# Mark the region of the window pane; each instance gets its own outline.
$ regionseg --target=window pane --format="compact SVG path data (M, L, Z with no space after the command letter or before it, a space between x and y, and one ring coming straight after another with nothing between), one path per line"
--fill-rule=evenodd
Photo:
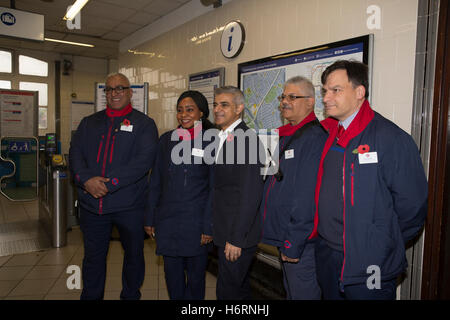
M20 55L19 56L19 73L21 74L28 75L45 76L45 78L48 74L48 63L31 57Z
M25 82L20 82L19 84L19 88L20 90L39 91L39 106L47 106L48 104L48 85L45 83Z
M11 89L11 81L1 80L0 81L0 88L3 89Z
M4 72L11 73L12 71L12 57L11 52L5 51L0 51L0 72Z

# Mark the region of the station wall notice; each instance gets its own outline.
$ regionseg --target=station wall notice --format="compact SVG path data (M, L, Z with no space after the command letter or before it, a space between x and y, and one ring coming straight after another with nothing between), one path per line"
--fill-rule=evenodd
M210 113L208 119L214 123L213 111L214 93L214 89L224 85L225 68L219 68L217 69L211 70L189 75L189 90L195 90L201 92L206 98L208 102Z
M95 107L94 102L74 101L72 101L71 110L71 129L72 131L76 131L78 127L79 124L83 118L92 114L95 113Z
M148 108L148 83L146 82L142 84L131 84L131 88L133 91L131 102L133 108L147 114ZM100 111L106 108L107 101L106 100L106 95L104 91L105 87L105 83L96 83L95 94L95 111Z
M38 113L38 92L13 90L0 90L0 132L1 136L30 137L37 136L37 127L38 123L37 119Z

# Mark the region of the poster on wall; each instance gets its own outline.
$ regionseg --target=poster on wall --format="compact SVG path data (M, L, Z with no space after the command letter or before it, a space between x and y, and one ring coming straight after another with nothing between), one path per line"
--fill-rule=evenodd
M37 122L38 110L38 96L37 92L17 90L0 90L0 134L4 137L12 136L19 137L33 137L37 136L37 128L38 120Z
M225 73L225 68L221 68L215 69L193 74L189 75L189 84L188 86L189 90L195 90L201 92L206 98L208 102L210 113L208 119L214 123L213 111L214 93L214 88L220 87L224 85Z
M39 112L38 121L39 125L38 128L41 129L47 129L48 125L47 116L48 118L48 112L47 107L39 107Z
M238 64L238 81L240 89L244 92L245 102L244 120L249 127L256 130L265 129L273 129L284 125L280 114L278 96L282 94L284 82L294 76L303 76L311 80L315 88L315 94L316 102L314 111L319 121L324 119L321 91L321 75L325 68L337 60L344 59L352 59L363 62L369 66L369 78L371 75L372 66L373 34L314 47Z
M92 114L95 113L95 107L94 102L76 101L72 101L71 108L71 129L72 131L76 131L78 127L79 124L83 118Z
M148 90L149 84L146 82L142 84L131 84L131 88L133 91L131 102L133 108L147 114L148 108ZM105 83L95 83L95 110L100 111L106 108L106 95L104 91L105 87Z

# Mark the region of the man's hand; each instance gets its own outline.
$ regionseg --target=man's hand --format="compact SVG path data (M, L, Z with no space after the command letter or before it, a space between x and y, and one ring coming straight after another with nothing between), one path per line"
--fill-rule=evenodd
M237 260L240 257L241 253L241 248L235 246L227 242L226 243L224 251L225 255L225 256L227 260L233 262Z
M201 237L201 245L204 245L209 243L212 242L213 239L212 236L204 234L202 234Z
M90 193L94 198L100 198L104 196L108 193L108 189L105 185L105 183L109 181L111 179L103 177L97 176L96 176L91 178L84 183L84 187L86 191Z
M144 226L144 229L147 234L152 238L150 239L154 239L155 237L155 228L152 226Z
M282 252L281 254L281 260L284 262L294 263L298 263L299 262L299 258L290 258L285 255Z

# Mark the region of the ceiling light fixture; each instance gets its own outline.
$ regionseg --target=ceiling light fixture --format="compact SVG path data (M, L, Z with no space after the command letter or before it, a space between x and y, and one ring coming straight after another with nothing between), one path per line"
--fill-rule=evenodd
M90 44L75 42L61 40L49 38L44 38L44 40L48 41L61 43L73 45L88 47L94 47L94 45Z
M65 16L62 18L65 20L73 20L74 18L89 0L76 0L75 2L67 12Z

